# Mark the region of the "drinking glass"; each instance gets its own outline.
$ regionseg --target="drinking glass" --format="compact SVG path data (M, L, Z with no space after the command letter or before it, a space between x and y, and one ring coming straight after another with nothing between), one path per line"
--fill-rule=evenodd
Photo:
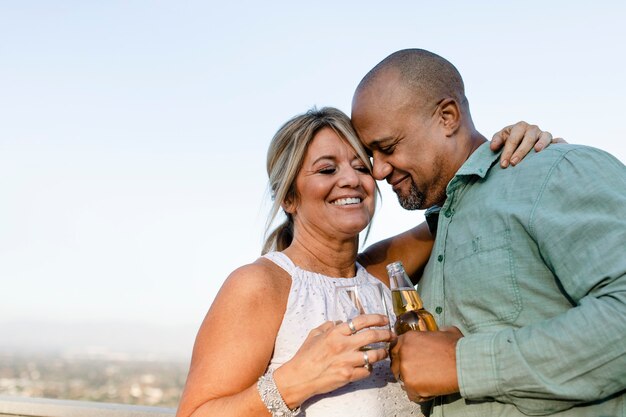
M380 314L389 317L389 311L388 307L391 302L391 297L386 295L383 284L370 283L354 284L335 287L335 319L346 322L361 314ZM386 342L376 342L362 347L361 350L380 349L388 349L390 343ZM390 324L382 327L378 327L380 329L390 330ZM377 327L371 327L367 329L376 329Z

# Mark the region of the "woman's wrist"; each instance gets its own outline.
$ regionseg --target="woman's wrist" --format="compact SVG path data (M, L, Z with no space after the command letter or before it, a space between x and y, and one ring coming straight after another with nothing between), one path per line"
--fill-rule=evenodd
M274 375L275 382L284 401L290 409L294 409L302 404L302 403L315 394L314 390L310 383L304 382L302 376L292 370L288 363L275 370ZM297 381L295 383L291 381Z
M272 369L259 378L257 385L257 389L263 403L273 417L294 417L300 414L300 407L291 408L285 402L275 382Z

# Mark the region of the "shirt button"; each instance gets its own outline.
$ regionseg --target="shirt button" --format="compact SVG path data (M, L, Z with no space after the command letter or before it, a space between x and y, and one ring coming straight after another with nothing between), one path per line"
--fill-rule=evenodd
M439 262L442 262L444 258L444 257L443 255L439 255L437 259Z
M445 211L444 215L446 218L450 218L452 216L453 212L453 210L449 209Z
M437 306L435 310L435 311L437 314L441 314L443 310L442 307L438 306Z

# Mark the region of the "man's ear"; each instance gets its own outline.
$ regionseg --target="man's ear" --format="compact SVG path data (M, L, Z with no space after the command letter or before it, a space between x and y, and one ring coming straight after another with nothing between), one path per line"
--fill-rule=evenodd
M461 117L462 117L458 102L451 98L447 98L442 101L439 105L438 110L438 115L446 134L449 137L455 134L459 128L461 124Z

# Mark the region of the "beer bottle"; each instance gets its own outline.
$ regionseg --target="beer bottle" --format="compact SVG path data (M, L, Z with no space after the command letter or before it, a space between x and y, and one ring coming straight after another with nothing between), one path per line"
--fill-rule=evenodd
M392 262L386 266L387 271L390 281L393 309L396 316L396 320L394 328L396 334L400 335L410 330L421 331L434 331L439 329L431 313L424 309L422 300L414 287L408 277L401 262Z

